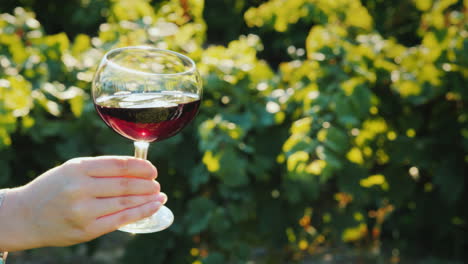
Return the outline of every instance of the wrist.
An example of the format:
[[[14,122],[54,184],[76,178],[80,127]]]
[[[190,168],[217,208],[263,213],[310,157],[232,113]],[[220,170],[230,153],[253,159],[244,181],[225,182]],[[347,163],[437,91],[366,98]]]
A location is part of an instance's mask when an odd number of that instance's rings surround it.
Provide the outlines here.
[[[34,221],[28,211],[28,205],[26,200],[25,202],[24,191],[24,187],[19,187],[21,188],[10,189],[6,192],[3,201],[3,203],[0,209],[0,251],[18,251],[38,247],[40,246],[33,230],[33,225],[28,221]]]

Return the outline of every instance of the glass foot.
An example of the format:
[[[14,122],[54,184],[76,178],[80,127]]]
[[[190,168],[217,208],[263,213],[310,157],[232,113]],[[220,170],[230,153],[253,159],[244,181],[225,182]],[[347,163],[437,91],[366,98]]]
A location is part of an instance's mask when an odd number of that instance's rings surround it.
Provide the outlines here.
[[[149,217],[127,225],[121,227],[121,228],[117,229],[124,232],[135,233],[151,233],[161,231],[167,228],[172,224],[174,220],[174,216],[170,209],[163,205],[156,213]]]

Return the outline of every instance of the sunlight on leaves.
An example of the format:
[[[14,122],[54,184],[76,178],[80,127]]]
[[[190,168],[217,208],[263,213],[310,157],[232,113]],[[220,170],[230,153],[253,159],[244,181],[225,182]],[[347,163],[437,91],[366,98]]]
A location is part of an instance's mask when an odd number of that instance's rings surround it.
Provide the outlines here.
[[[88,50],[91,46],[91,40],[89,36],[84,34],[78,34],[76,37],[74,42],[72,46],[71,53],[75,56],[77,57],[78,56],[82,53]]]
[[[361,151],[359,148],[355,147],[353,147],[346,155],[347,159],[352,162],[357,164],[362,165],[364,162],[363,156]]]
[[[414,96],[415,95],[419,95],[421,92],[421,86],[417,83],[413,81],[407,80],[406,80],[398,83],[396,86],[397,91],[404,97]]]
[[[301,134],[303,135],[309,133],[313,119],[314,118],[309,117],[305,117],[294,122],[291,128],[291,133],[297,135]]]
[[[388,128],[387,124],[384,119],[379,118],[377,119],[373,119],[364,121],[363,126],[363,127],[360,131],[359,135],[357,136],[355,140],[357,145],[359,146],[363,146],[365,142],[373,139],[379,134],[384,133],[386,132]]]
[[[342,89],[344,90],[346,95],[349,96],[354,93],[354,88],[358,85],[363,83],[364,81],[364,79],[360,77],[354,77],[347,80],[341,84]]]
[[[365,188],[370,188],[374,186],[378,186],[382,188],[381,189],[385,191],[388,190],[389,186],[384,176],[385,175],[379,174],[374,174],[376,175],[372,175],[367,178],[363,179],[360,180],[360,185]]]
[[[344,231],[342,235],[342,240],[345,242],[350,242],[357,241],[363,238],[367,233],[367,226],[363,223],[362,223],[357,226],[352,228],[346,228]]]
[[[320,175],[321,174],[323,169],[325,168],[327,163],[323,160],[314,160],[306,167],[305,171],[308,173],[316,175]]]
[[[214,156],[212,152],[211,151],[207,151],[203,156],[203,160],[202,158],[203,163],[207,166],[208,171],[212,172],[216,172],[220,169],[219,156]]]
[[[372,18],[368,12],[367,9],[362,6],[359,1],[350,1],[348,6],[349,10],[346,14],[348,14],[346,16],[345,23],[351,26],[359,27],[368,30],[370,30],[372,26]]]
[[[413,0],[413,1],[418,9],[422,11],[427,11],[431,8],[432,4],[432,0]]]
[[[287,165],[288,171],[303,171],[305,166],[305,161],[306,163],[309,159],[309,155],[307,152],[303,151],[297,151],[288,157],[287,161]]]

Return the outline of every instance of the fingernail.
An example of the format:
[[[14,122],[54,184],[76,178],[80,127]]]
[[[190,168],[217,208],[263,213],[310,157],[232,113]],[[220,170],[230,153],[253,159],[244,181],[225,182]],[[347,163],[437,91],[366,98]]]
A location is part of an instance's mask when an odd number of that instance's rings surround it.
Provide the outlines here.
[[[161,188],[159,182],[158,182],[154,180],[155,184],[155,190],[156,188],[155,192],[159,192]]]
[[[158,195],[157,201],[162,202],[160,203],[165,204],[167,202],[168,198],[166,194],[162,192],[161,191]]]

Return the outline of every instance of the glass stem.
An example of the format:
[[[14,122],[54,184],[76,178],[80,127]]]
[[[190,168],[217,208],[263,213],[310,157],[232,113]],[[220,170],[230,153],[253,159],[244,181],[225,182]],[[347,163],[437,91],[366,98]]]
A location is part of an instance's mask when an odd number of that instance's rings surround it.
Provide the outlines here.
[[[149,144],[148,142],[139,141],[135,141],[134,143],[135,151],[135,157],[141,159],[147,159],[147,156]]]

